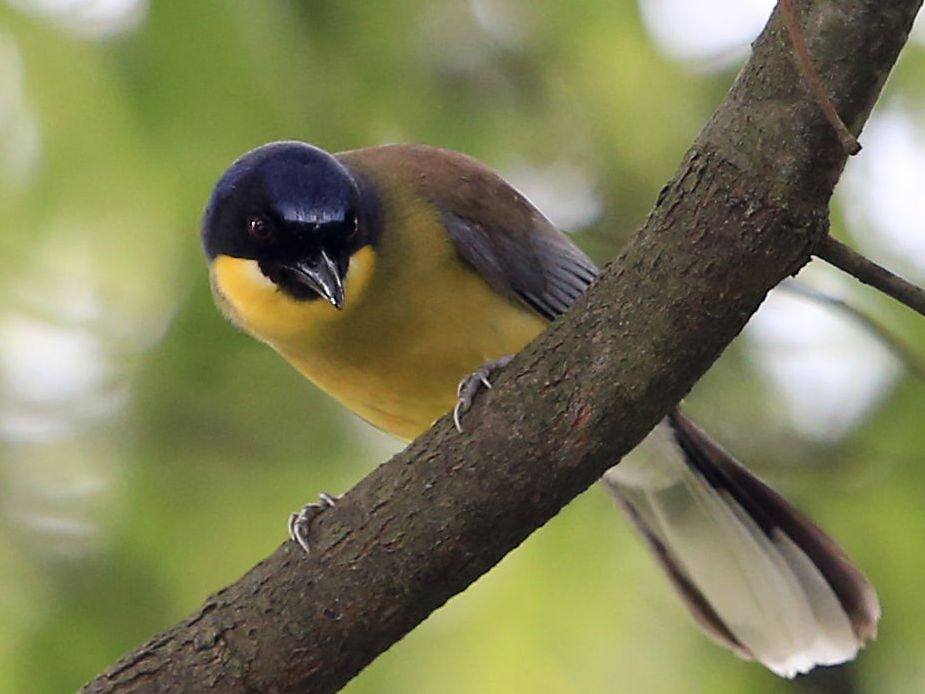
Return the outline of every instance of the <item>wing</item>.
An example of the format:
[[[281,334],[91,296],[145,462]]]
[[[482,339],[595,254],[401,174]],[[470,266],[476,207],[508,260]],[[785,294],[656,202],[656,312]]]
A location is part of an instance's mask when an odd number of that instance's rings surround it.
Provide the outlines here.
[[[521,300],[540,315],[551,320],[568,310],[580,294],[584,292],[596,276],[598,270],[590,260],[545,218],[538,222],[529,233],[511,232],[483,221],[445,210],[443,222],[461,256],[477,270],[498,291]]]
[[[436,209],[461,258],[474,268],[498,292],[522,302],[544,318],[551,320],[565,312],[599,273],[594,263],[521,194],[492,169],[465,155],[447,150],[421,145],[387,145],[339,154],[344,161],[369,164],[410,186]]]

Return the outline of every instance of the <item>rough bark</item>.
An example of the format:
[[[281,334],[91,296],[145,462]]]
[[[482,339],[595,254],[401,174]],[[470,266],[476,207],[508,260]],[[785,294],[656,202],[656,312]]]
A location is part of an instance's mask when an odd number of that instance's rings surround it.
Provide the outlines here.
[[[725,100],[702,131],[636,236],[572,312],[527,348],[504,372],[494,390],[484,394],[466,416],[467,434],[458,434],[447,418],[363,480],[313,526],[314,554],[309,557],[289,541],[238,581],[217,593],[194,615],[130,653],[85,687],[87,692],[218,691],[333,692],[433,611],[484,573],[637,444],[664,414],[680,400],[738,333],[772,286],[801,268],[827,231],[828,201],[845,161],[843,149],[806,87],[779,18],[775,15],[754,46],[754,53]],[[821,0],[798,3],[806,43],[845,123],[856,133],[865,121],[906,38],[921,0]]]

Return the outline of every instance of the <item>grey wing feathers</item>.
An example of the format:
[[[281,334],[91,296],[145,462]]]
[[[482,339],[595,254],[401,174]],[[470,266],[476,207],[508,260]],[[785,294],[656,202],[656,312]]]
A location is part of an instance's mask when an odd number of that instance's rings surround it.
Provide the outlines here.
[[[477,270],[494,289],[509,296],[518,298],[544,318],[551,320],[565,312],[593,281],[598,271],[593,262],[547,220],[538,214],[534,228],[528,233],[510,233],[502,229],[487,228],[481,223],[450,212],[444,212],[444,224],[461,256]]]

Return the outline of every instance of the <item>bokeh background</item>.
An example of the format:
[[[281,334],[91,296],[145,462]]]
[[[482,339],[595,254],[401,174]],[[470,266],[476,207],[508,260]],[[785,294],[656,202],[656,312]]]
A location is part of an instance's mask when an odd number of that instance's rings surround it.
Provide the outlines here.
[[[347,0],[289,1],[6,0],[0,3],[0,651],[0,692],[70,692],[127,650],[195,609],[208,593],[235,579],[284,539],[286,515],[322,490],[342,492],[398,447],[329,401],[273,354],[226,323],[212,306],[198,240],[198,221],[211,185],[235,156],[267,140],[299,138],[335,150],[393,141],[421,141],[466,151],[498,168],[603,264],[642,220],[685,149],[724,94],[774,3],[770,0]],[[822,522],[858,560],[880,590],[884,611],[880,637],[855,664],[787,683],[713,646],[696,631],[668,586],[603,493],[592,488],[491,572],[384,655],[347,687],[350,693],[777,692],[925,692],[925,464],[925,387],[869,327],[836,308],[779,289],[688,400],[689,410],[730,449]],[[834,233],[911,278],[925,282],[925,21],[912,38],[844,176],[833,209]],[[799,279],[866,312],[923,359],[925,320],[815,261]]]

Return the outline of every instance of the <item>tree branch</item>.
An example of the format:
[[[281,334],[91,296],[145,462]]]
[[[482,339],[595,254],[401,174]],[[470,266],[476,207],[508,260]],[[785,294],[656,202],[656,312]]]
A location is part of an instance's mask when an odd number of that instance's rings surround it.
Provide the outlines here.
[[[925,317],[925,290],[894,274],[830,236],[826,236],[813,251],[814,255],[891,297]]]
[[[792,4],[792,0],[778,0],[781,14],[796,55],[806,80],[821,109],[838,137],[848,155],[854,155],[860,152],[862,148],[856,137],[849,130],[840,117],[827,93],[825,88],[815,68],[807,47]]]
[[[910,373],[918,379],[925,381],[925,360],[889,328],[867,312],[842,299],[793,280],[781,283],[780,287],[795,294],[836,309],[855,320],[859,324],[866,329],[899,359]]]
[[[333,692],[437,608],[484,573],[631,449],[692,386],[734,338],[771,288],[801,267],[827,232],[827,206],[846,155],[790,58],[786,31],[775,13],[728,96],[697,139],[640,231],[572,311],[522,352],[467,414],[467,434],[457,434],[448,417],[362,481],[313,525],[315,553],[309,557],[290,541],[236,582],[208,599],[199,612],[133,651],[85,687],[88,692],[217,691]],[[806,38],[841,116],[856,133],[866,119],[905,40],[921,0],[821,0],[805,3],[802,12]]]

